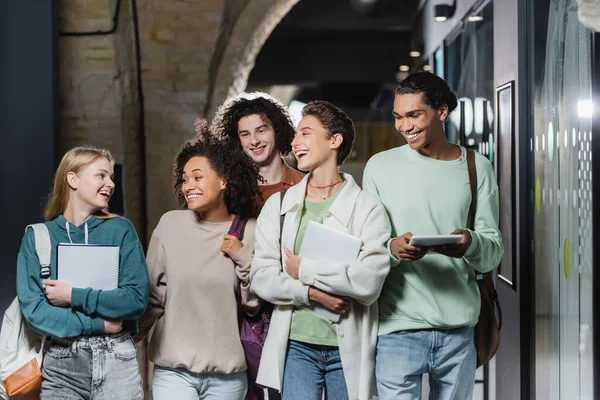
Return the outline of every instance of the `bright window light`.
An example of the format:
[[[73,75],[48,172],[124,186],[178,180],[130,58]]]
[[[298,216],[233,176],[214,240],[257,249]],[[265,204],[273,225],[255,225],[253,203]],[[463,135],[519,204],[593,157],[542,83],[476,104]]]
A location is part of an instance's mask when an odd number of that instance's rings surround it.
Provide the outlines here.
[[[592,118],[594,106],[591,100],[580,100],[578,103],[578,116],[581,118]]]
[[[306,103],[301,102],[296,100],[292,100],[289,105],[288,108],[294,127],[298,127],[297,126],[302,118],[302,110],[306,104]]]

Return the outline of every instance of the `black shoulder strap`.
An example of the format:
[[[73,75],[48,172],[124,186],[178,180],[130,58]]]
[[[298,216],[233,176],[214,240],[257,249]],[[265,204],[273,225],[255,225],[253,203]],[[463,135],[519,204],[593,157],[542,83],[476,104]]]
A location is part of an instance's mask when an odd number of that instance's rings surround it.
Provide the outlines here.
[[[476,209],[477,203],[477,173],[475,161],[475,154],[473,150],[467,150],[467,164],[470,184],[471,194],[471,202],[468,215],[468,225],[469,229],[474,230],[475,216]]]

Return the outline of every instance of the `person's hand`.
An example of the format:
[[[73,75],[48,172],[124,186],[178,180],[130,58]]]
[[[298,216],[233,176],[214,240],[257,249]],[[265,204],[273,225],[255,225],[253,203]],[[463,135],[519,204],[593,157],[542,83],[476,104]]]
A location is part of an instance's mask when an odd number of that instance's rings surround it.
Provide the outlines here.
[[[122,329],[122,319],[105,319],[104,322],[104,332],[107,333],[117,333],[121,331]]]
[[[431,250],[449,257],[457,258],[461,258],[464,256],[471,244],[472,240],[471,234],[468,230],[456,229],[450,234],[454,235],[458,234],[462,234],[463,237],[460,243],[456,244],[450,244],[437,246],[433,246]]]
[[[285,268],[287,273],[294,279],[298,279],[299,271],[300,264],[302,259],[298,256],[294,255],[292,251],[286,248],[284,250],[288,258],[285,263]]]
[[[243,243],[234,235],[224,234],[224,239],[220,250],[225,254],[229,256],[230,258],[235,256],[239,252],[243,246]]]
[[[415,261],[421,259],[429,251],[429,247],[417,247],[408,244],[413,235],[411,232],[408,232],[392,240],[390,244],[390,250],[392,255],[401,261]]]
[[[343,315],[347,313],[350,303],[349,299],[336,296],[327,293],[313,286],[310,286],[308,294],[310,300],[316,302],[320,304],[327,309],[333,312]]]
[[[59,307],[66,307],[70,306],[71,302],[72,287],[66,283],[61,281],[55,280],[46,280],[43,284],[43,289],[46,296],[52,305]]]

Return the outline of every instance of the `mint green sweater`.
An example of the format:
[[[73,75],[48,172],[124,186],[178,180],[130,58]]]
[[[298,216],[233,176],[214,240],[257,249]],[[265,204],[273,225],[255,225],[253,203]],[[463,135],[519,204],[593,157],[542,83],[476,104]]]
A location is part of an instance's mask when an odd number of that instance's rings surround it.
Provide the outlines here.
[[[475,223],[471,245],[462,259],[451,258],[435,253],[429,253],[420,260],[412,262],[400,262],[392,255],[392,268],[386,280],[379,301],[380,324],[378,333],[382,335],[402,330],[469,327],[477,324],[480,307],[480,299],[474,271],[486,272],[495,268],[499,263],[503,254],[502,238],[498,228],[499,201],[497,184],[491,162],[476,152],[477,184],[477,205]],[[377,154],[370,159],[365,168],[363,182],[364,190],[378,197],[385,207],[392,226],[392,235],[388,247],[392,239],[407,232],[417,235],[449,234],[456,229],[466,229],[471,196],[465,148],[458,160],[442,161],[423,156],[406,145]]]
[[[123,331],[137,332],[137,320],[145,310],[148,297],[148,276],[143,249],[131,222],[124,218],[100,219],[93,216],[86,223],[77,227],[69,223],[70,235],[73,243],[85,243],[85,225],[87,224],[89,235],[88,244],[119,245],[119,288],[112,290],[93,290],[89,288],[72,288],[72,303],[70,307],[57,307],[50,304],[42,289],[39,260],[36,250],[33,230],[28,228],[23,238],[17,261],[17,293],[23,315],[29,324],[37,331],[44,334],[63,338],[104,333],[104,318],[123,319]],[[51,279],[56,279],[56,252],[58,243],[70,243],[66,228],[67,220],[61,215],[46,224],[50,235],[51,249]]]

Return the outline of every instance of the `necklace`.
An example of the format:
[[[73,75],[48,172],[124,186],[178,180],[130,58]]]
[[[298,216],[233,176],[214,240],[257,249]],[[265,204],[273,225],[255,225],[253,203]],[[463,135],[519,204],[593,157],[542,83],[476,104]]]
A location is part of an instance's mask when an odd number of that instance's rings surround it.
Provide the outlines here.
[[[343,178],[342,180],[337,181],[329,185],[321,186],[316,186],[311,184],[309,180],[308,184],[309,186],[315,189],[321,189],[333,187],[337,185],[338,184],[343,182]]]
[[[333,183],[333,184],[325,186],[314,186],[308,182],[308,186],[311,188],[316,189],[324,189],[333,187],[344,181],[342,180],[338,181]],[[318,197],[322,198],[323,201],[327,199],[332,196],[335,192],[333,192],[326,196],[325,196],[315,193],[314,195]]]

